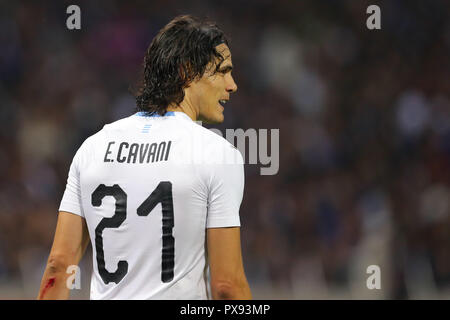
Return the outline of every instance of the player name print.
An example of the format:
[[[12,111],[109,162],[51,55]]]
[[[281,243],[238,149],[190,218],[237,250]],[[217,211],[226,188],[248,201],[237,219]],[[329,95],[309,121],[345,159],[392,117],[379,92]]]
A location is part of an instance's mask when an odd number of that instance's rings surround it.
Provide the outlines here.
[[[157,143],[140,143],[122,142],[116,143],[116,141],[111,141],[107,143],[106,152],[104,158],[104,162],[114,162],[132,164],[138,164],[158,162],[168,160],[171,147],[172,141],[164,141]]]

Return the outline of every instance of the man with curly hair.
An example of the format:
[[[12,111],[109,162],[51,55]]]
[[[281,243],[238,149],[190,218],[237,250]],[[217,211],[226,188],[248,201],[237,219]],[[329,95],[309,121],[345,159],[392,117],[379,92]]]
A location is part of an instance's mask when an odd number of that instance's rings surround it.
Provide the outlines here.
[[[209,299],[211,293],[213,299],[251,299],[251,294],[244,271],[241,250],[239,210],[243,195],[244,183],[243,159],[238,150],[220,136],[196,123],[198,119],[212,124],[224,121],[223,106],[237,89],[231,73],[233,67],[228,42],[222,31],[213,23],[190,16],[179,16],[166,25],[152,41],[145,55],[143,85],[136,96],[138,113],[105,126],[102,130],[87,139],[78,150],[71,165],[64,195],[61,202],[54,240],[37,299],[69,299],[69,290],[66,284],[68,267],[79,263],[90,240],[93,248],[93,269],[91,281],[91,299]],[[208,268],[210,273],[210,284],[207,275]]]

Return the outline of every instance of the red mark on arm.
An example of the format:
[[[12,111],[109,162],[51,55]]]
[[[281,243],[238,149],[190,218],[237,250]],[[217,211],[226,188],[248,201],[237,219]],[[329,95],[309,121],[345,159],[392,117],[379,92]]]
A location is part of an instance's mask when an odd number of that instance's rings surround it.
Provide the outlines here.
[[[48,289],[54,286],[55,280],[57,278],[50,278],[47,282],[47,283],[43,290],[42,291],[41,296],[40,294],[40,299],[42,299],[43,298],[45,294]]]

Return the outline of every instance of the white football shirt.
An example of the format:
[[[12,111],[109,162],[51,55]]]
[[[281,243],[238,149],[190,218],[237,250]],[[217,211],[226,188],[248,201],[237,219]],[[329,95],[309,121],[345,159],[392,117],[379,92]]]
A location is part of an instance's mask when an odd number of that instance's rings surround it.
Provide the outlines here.
[[[240,226],[239,210],[243,195],[244,183],[243,159],[239,151],[222,137],[191,120],[184,112],[169,112],[164,116],[149,117],[139,113],[104,126],[102,130],[87,139],[78,150],[71,165],[66,187],[59,210],[79,215],[86,219],[93,250],[93,269],[91,281],[91,299],[207,299],[205,243],[206,228]]]

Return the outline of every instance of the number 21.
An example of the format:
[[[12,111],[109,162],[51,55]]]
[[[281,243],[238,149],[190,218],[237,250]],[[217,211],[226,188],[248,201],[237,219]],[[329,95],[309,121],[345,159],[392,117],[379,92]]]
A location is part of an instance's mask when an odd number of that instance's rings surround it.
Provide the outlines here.
[[[117,183],[112,186],[107,186],[100,184],[92,194],[91,201],[93,206],[97,207],[101,206],[103,198],[107,196],[113,196],[115,199],[115,214],[111,217],[103,218],[97,226],[95,230],[95,245],[98,270],[105,284],[112,282],[118,284],[128,272],[128,262],[125,260],[119,260],[116,272],[110,272],[105,268],[105,264],[103,244],[103,230],[107,228],[117,228],[126,220],[127,194]],[[162,203],[162,258],[161,281],[165,283],[172,281],[174,276],[174,266],[175,254],[174,249],[175,241],[172,232],[174,225],[174,217],[172,191],[172,183],[167,181],[162,181],[150,195],[137,209],[138,216],[147,216],[155,208],[158,203]]]

